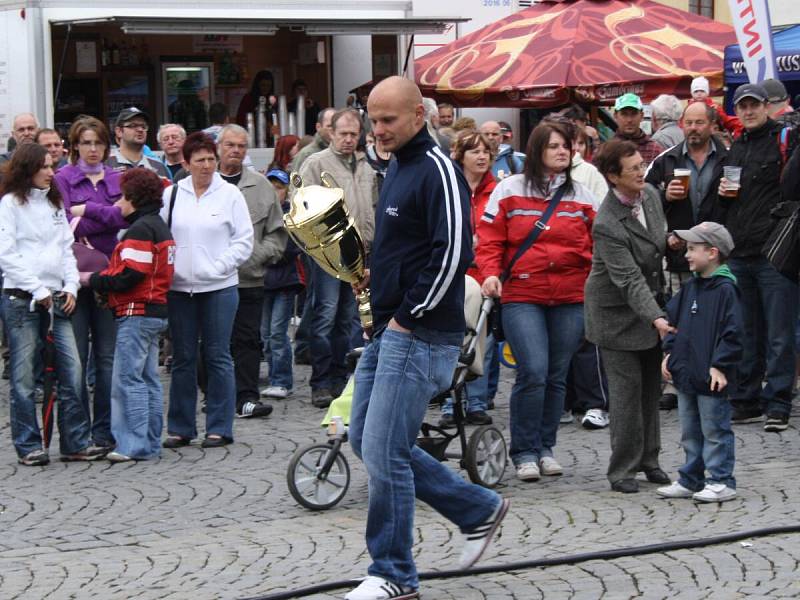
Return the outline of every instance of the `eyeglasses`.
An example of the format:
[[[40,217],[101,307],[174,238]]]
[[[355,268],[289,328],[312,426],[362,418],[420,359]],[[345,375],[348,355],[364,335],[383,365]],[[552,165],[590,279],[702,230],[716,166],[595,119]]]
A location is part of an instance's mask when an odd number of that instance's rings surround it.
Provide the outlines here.
[[[78,145],[84,148],[95,148],[104,147],[107,145],[101,141],[80,141]]]
[[[123,123],[122,128],[129,129],[133,129],[143,131],[147,131],[149,130],[149,126],[150,125],[138,123],[140,124],[127,123],[129,124],[124,124]]]
[[[628,173],[633,174],[641,172],[646,172],[648,164],[645,162],[643,162],[638,165],[622,170],[622,173]]]

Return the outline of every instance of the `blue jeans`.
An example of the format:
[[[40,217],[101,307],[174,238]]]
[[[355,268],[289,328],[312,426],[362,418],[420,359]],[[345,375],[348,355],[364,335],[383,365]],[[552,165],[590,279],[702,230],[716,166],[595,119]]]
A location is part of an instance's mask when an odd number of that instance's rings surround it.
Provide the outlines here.
[[[347,377],[346,354],[350,350],[353,328],[353,320],[356,313],[356,302],[350,285],[331,276],[314,262],[312,268],[313,295],[312,318],[312,327],[310,343],[312,372],[309,383],[312,389],[330,389],[345,382]]]
[[[173,346],[173,360],[167,428],[168,433],[189,439],[197,437],[196,418],[198,338],[202,338],[202,349],[207,374],[206,435],[215,434],[233,441],[233,425],[236,391],[233,362],[230,351],[230,343],[234,319],[238,305],[238,293],[236,285],[215,291],[192,294],[170,291],[168,298],[169,324]]]
[[[466,385],[467,405],[465,409],[467,413],[482,411],[486,411],[488,407],[490,383],[492,364],[497,358],[498,346],[493,337],[490,332],[486,339],[483,369],[483,376],[468,382]],[[442,414],[453,414],[453,399],[449,395],[442,405]]]
[[[82,367],[81,388],[81,397],[87,413],[92,415],[92,439],[95,444],[106,446],[113,446],[114,442],[111,432],[111,387],[115,347],[116,325],[114,316],[110,308],[102,308],[97,305],[92,291],[87,288],[81,288],[78,293],[76,309],[71,319]],[[95,383],[93,403],[90,410],[89,394],[87,382],[90,336],[95,370]]]
[[[681,443],[686,456],[686,462],[679,470],[679,483],[688,489],[695,491],[701,490],[706,483],[722,483],[734,489],[737,485],[733,475],[735,456],[735,441],[731,426],[731,406],[727,398],[723,397],[694,394],[689,394],[678,391],[678,407],[681,426]],[[705,470],[708,470],[709,478],[705,478]]]
[[[303,254],[299,257],[303,266],[305,278],[305,284],[303,308],[300,322],[296,330],[294,339],[295,343],[294,353],[297,354],[308,352],[310,354],[311,333],[313,314],[312,310],[313,306],[313,289],[312,280],[313,274],[311,265],[315,262],[307,255]]]
[[[267,290],[264,297],[263,309],[261,325],[261,336],[264,347],[270,348],[269,379],[270,385],[283,387],[291,390],[293,386],[293,357],[291,344],[288,333],[288,326],[293,313],[295,299],[297,292],[293,290]]]
[[[167,327],[167,319],[139,316],[121,318],[118,323],[111,398],[112,407],[111,418],[111,430],[115,440],[117,452],[138,459],[148,459],[160,456],[161,448],[160,440],[163,422],[163,390],[158,374],[158,346],[159,336]]]
[[[743,354],[739,365],[736,385],[731,388],[731,401],[734,406],[749,407],[760,400],[762,410],[784,416],[790,415],[795,373],[795,356],[794,333],[798,316],[798,286],[783,276],[763,257],[750,258],[731,258],[728,265],[736,277],[741,296],[743,321]],[[762,389],[763,379],[767,383]]]
[[[35,366],[40,360],[49,321],[49,313],[41,308],[29,312],[30,300],[12,297],[2,294],[2,304],[10,351],[10,369],[11,373],[10,408],[11,432],[17,455],[21,457],[43,447],[42,438],[37,420],[35,401]],[[53,328],[55,351],[55,365],[58,382],[56,410],[61,454],[73,454],[90,446],[90,429],[88,415],[79,397],[81,370],[75,338],[70,320],[62,314],[55,316]]]
[[[499,505],[500,499],[495,492],[467,482],[457,473],[418,447],[415,442],[431,398],[450,387],[459,351],[457,346],[430,344],[411,335],[387,329],[366,346],[355,373],[355,388],[350,420],[350,437],[353,450],[363,461],[369,475],[369,504],[366,535],[367,547],[374,563],[367,569],[370,575],[383,577],[397,584],[418,588],[418,577],[412,554],[415,496],[432,507],[464,531],[473,528],[488,518]]]
[[[583,304],[567,304],[552,306],[545,306],[529,303],[506,303],[502,307],[503,328],[518,366],[510,400],[511,459],[515,465],[530,462],[536,462],[543,457],[553,455],[560,418],[563,411],[567,375],[572,357],[579,346],[583,335]]]

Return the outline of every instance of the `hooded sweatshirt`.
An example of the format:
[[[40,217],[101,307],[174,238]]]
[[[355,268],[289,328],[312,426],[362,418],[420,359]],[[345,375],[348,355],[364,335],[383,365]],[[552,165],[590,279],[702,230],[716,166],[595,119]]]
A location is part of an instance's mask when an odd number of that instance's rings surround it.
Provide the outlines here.
[[[195,195],[191,176],[175,184],[178,189],[172,216],[172,232],[176,246],[172,291],[191,293],[210,292],[237,285],[239,281],[237,269],[249,258],[253,250],[253,227],[245,199],[237,187],[224,181],[216,171],[208,188],[199,198]],[[163,207],[160,212],[163,221],[168,222],[173,186],[164,190]]]
[[[50,295],[52,291],[64,291],[76,296],[79,285],[77,265],[72,249],[73,235],[66,218],[64,208],[55,208],[47,198],[48,190],[34,188],[29,191],[24,205],[15,195],[6,194],[0,202],[0,269],[4,274],[3,289],[20,289],[33,295],[34,300],[39,301]]]
[[[726,264],[722,265],[708,278],[696,276],[686,282],[677,295],[672,298],[666,308],[669,323],[677,328],[677,333],[666,335],[663,344],[664,351],[668,356],[668,368],[673,378],[673,382],[678,390],[685,393],[720,396],[727,394],[727,388],[721,392],[711,392],[709,369],[713,367],[724,373],[729,382],[735,381],[736,367],[742,356],[742,320],[739,291],[736,284],[736,279]]]

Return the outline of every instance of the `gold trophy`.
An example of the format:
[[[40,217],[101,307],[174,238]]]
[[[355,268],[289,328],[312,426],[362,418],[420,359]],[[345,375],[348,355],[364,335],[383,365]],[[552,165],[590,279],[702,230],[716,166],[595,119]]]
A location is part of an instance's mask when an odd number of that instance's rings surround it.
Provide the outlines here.
[[[358,283],[364,278],[366,251],[364,243],[345,202],[344,193],[329,173],[321,172],[322,186],[316,185],[304,186],[302,178],[294,171],[290,176],[295,192],[290,202],[290,209],[284,216],[284,223],[289,234],[301,250],[311,257],[323,270],[340,280],[353,284]],[[372,316],[369,299],[369,290],[365,289],[356,296],[360,320],[363,328],[370,334],[372,326]]]

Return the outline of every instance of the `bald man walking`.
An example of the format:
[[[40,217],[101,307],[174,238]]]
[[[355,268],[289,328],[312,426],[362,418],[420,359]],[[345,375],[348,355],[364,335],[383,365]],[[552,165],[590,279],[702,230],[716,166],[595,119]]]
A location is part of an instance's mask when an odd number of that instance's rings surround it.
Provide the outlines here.
[[[462,477],[414,444],[431,398],[449,388],[465,332],[464,309],[464,275],[472,260],[469,208],[470,192],[462,173],[438,147],[424,125],[424,111],[420,90],[410,81],[392,76],[378,84],[369,95],[368,110],[374,135],[385,151],[392,152],[397,160],[389,168],[376,211],[376,226],[371,258],[371,299],[375,334],[364,350],[355,374],[355,390],[350,421],[350,433],[353,450],[363,460],[370,478],[366,541],[372,561],[366,580],[344,597],[348,600],[418,599],[418,577],[412,554],[415,495],[457,525],[465,536],[459,567],[470,568],[484,553],[510,505],[493,491],[465,482]]]

